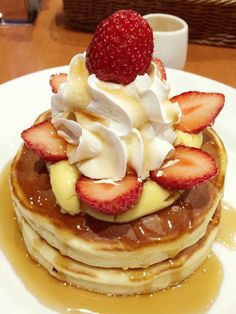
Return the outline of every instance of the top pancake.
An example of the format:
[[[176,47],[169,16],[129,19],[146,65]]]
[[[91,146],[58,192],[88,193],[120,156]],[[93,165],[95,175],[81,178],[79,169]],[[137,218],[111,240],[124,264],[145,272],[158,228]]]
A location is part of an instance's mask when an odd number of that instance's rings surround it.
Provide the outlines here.
[[[73,216],[61,213],[51,189],[49,175],[45,163],[36,155],[24,145],[19,151],[12,165],[10,178],[13,198],[20,212],[36,231],[51,244],[59,249],[63,253],[88,264],[106,267],[140,267],[149,265],[173,256],[182,249],[193,244],[203,236],[210,220],[222,196],[226,161],[224,146],[213,130],[209,128],[204,131],[204,143],[202,148],[215,157],[220,169],[218,175],[212,180],[203,183],[190,190],[183,193],[179,199],[170,206],[162,210],[128,223],[113,223],[100,221],[85,214],[81,213]],[[148,258],[144,258],[141,263],[136,261],[138,254],[146,251]],[[155,247],[156,252],[154,258],[151,252]],[[130,261],[121,261],[126,257]]]

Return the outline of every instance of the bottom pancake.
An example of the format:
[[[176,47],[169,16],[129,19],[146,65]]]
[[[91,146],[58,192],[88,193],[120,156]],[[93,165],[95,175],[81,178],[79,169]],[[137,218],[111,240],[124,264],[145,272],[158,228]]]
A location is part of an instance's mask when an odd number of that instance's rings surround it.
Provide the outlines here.
[[[104,294],[127,295],[154,292],[152,291],[163,289],[179,283],[193,273],[202,263],[208,255],[216,236],[219,226],[221,209],[219,205],[209,224],[206,233],[198,242],[182,251],[174,258],[166,260],[143,269],[131,269],[125,270],[118,268],[106,268],[90,266],[79,262],[67,257],[63,256],[58,250],[51,246],[36,233],[21,215],[19,211],[15,210],[27,249],[32,258],[46,269],[52,275],[58,279],[78,287]]]

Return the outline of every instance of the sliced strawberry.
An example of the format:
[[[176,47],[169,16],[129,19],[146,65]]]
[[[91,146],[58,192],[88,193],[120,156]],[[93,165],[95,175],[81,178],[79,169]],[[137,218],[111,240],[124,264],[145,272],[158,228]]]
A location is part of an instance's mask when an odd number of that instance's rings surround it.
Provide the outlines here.
[[[155,62],[156,65],[160,75],[160,77],[162,80],[166,80],[167,78],[164,64],[160,59],[153,57],[152,61]]]
[[[204,152],[200,149],[191,147],[181,146],[177,146],[173,155],[167,158],[164,162],[160,169],[155,170],[150,172],[151,179],[161,185],[168,188],[176,190],[181,190],[190,189],[194,186],[200,183],[213,177],[217,174],[218,167],[215,161],[208,153]]]
[[[223,94],[217,93],[207,93],[195,91],[189,91],[176,96],[170,99],[173,102],[178,102],[179,105],[182,111],[182,116],[180,122],[175,127],[180,130],[190,133],[198,133],[208,126],[213,124],[215,119],[223,107],[225,98]]]
[[[53,93],[57,93],[60,85],[66,81],[67,79],[67,74],[65,73],[57,73],[59,74],[55,74],[51,75],[49,82],[51,86],[51,88]]]
[[[50,120],[46,120],[33,126],[30,128],[23,131],[21,135],[22,138],[28,147],[33,150],[36,154],[45,160],[54,162],[60,160],[67,159],[66,150],[66,145],[67,147],[66,141],[58,136]]]
[[[113,215],[121,213],[127,210],[133,206],[138,200],[140,196],[142,189],[143,185],[142,181],[138,181],[137,177],[134,173],[129,173],[122,180],[113,184],[111,183],[99,183],[99,181],[88,178],[89,177],[81,176],[78,180],[76,186],[77,191],[81,200],[94,209],[105,214],[111,214]]]

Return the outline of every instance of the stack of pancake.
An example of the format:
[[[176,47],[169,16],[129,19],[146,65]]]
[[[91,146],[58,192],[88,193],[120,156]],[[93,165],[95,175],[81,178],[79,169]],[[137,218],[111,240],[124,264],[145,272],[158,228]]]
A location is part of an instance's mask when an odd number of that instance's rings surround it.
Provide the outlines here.
[[[82,288],[106,294],[126,295],[140,293],[148,293],[177,284],[194,272],[207,257],[214,241],[219,227],[221,208],[221,199],[223,194],[226,159],[225,151],[222,143],[216,134],[211,128],[206,128],[203,134],[204,139],[202,149],[211,154],[217,161],[220,170],[215,178],[200,184],[188,191],[182,193],[178,200],[168,207],[130,222],[122,223],[113,223],[101,221],[83,213],[72,216],[61,212],[51,188],[48,170],[46,163],[24,145],[19,150],[12,164],[10,176],[10,183],[16,216],[28,251],[32,258],[56,278]]]

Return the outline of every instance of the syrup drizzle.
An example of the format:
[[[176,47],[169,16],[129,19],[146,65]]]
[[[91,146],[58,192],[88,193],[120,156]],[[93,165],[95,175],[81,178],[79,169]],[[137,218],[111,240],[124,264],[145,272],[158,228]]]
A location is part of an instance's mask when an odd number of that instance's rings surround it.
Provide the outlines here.
[[[225,203],[224,202],[221,220],[221,226],[219,232],[217,236],[217,240],[227,248],[231,249],[236,250],[236,210],[233,209],[229,204]]]
[[[193,275],[178,286],[152,294],[126,297],[116,297],[97,294],[76,288],[59,281],[51,276],[40,266],[34,263],[28,255],[25,249],[23,241],[14,216],[8,181],[9,172],[10,166],[8,165],[4,170],[0,177],[0,247],[7,257],[14,270],[30,293],[31,293],[43,304],[48,307],[61,313],[91,313],[106,313],[109,308],[113,314],[122,314],[127,313],[127,309],[133,313],[147,313],[151,314],[156,312],[168,314],[172,314],[179,313],[183,314],[198,313],[205,313],[217,297],[223,277],[223,272],[221,264],[215,255],[211,253],[203,264]],[[236,231],[236,212],[227,205],[224,210],[221,228],[218,239],[228,247],[232,248],[236,248],[236,244],[233,240],[232,234]]]

